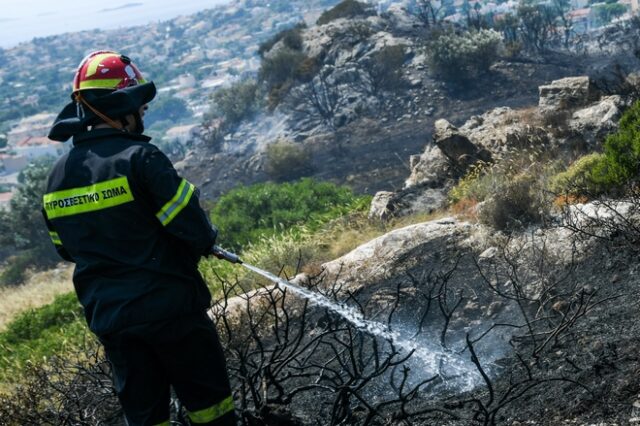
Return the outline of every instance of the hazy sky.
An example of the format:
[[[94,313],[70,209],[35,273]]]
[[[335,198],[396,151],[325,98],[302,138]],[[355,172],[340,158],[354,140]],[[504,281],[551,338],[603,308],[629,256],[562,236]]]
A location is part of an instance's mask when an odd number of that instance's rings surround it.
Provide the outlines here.
[[[38,37],[82,30],[116,28],[143,24],[154,21],[166,20],[181,15],[189,14],[224,3],[230,0],[114,0],[102,1],[70,0],[0,0],[0,47],[12,47],[22,41],[28,41],[34,37]]]

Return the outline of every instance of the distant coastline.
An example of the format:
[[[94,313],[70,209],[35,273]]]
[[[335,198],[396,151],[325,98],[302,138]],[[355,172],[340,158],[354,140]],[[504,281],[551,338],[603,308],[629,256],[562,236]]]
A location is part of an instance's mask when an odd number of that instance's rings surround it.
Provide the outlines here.
[[[78,0],[58,0],[54,3],[47,0],[39,0],[33,3],[22,0],[10,0],[13,4],[12,9],[5,11],[0,9],[0,49],[11,49],[24,42],[28,42],[35,37],[45,37],[70,32],[77,32],[97,29],[105,30],[130,27],[165,21],[181,16],[193,14],[205,9],[214,8],[233,0],[155,0],[151,1],[141,0],[121,0],[103,5],[101,10],[84,7],[78,8]]]
[[[134,3],[129,3],[119,6],[111,8],[106,8],[99,11],[101,12],[109,12],[116,11],[124,9],[142,6],[145,4],[141,2],[136,2]]]

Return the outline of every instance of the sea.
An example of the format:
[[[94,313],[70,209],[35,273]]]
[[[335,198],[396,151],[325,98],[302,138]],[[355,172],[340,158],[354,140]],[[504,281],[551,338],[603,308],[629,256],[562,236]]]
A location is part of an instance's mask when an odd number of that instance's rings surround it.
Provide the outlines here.
[[[231,0],[111,0],[104,1],[51,0],[0,0],[0,47],[9,48],[34,38],[85,30],[123,28],[171,19],[179,16],[192,14],[201,10],[212,8],[225,3],[230,3]]]

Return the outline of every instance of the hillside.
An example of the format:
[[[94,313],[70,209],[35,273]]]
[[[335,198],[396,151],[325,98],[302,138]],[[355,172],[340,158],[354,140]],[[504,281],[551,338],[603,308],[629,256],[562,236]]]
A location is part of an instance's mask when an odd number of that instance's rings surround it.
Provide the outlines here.
[[[392,8],[385,14],[341,19],[287,33],[299,46],[292,50],[283,39],[265,51],[262,68],[283,58],[297,57],[310,67],[311,75],[273,81],[262,75],[258,97],[267,97],[268,108],[259,109],[231,127],[215,130],[220,123],[215,121],[204,131],[205,137],[178,165],[185,175],[199,183],[205,196],[214,199],[240,184],[249,184],[269,179],[287,179],[302,175],[348,185],[358,192],[372,193],[402,188],[408,166],[407,157],[419,153],[432,138],[435,121],[444,116],[456,126],[492,108],[501,106],[520,108],[536,105],[538,98],[538,87],[559,78],[577,75],[588,75],[606,91],[624,74],[637,68],[632,39],[637,29],[610,31],[607,36],[595,33],[574,48],[549,50],[542,54],[523,51],[516,54],[501,54],[487,70],[463,81],[448,80],[436,74],[429,63],[427,43],[429,36],[418,17],[401,8]],[[292,141],[307,157],[301,171],[292,170],[289,176],[279,177],[269,173],[268,145],[281,140]]]

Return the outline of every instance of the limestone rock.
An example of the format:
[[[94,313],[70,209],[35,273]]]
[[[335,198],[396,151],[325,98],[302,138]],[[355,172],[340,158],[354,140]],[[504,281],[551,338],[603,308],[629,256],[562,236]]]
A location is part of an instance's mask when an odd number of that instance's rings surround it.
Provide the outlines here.
[[[473,116],[458,130],[469,137],[473,143],[486,149],[495,157],[509,149],[544,145],[550,143],[550,137],[546,130],[537,124],[537,110],[517,111],[507,107],[499,107],[479,116]]]
[[[463,171],[472,164],[478,161],[491,162],[491,154],[485,149],[479,147],[469,140],[467,136],[462,133],[454,126],[445,119],[440,119],[435,122],[435,133],[434,138],[436,144],[447,158],[448,158]]]
[[[593,86],[588,76],[581,76],[579,77],[571,77],[555,80],[550,85],[544,85],[539,87],[539,104],[540,112],[544,115],[554,114],[565,110],[583,107],[594,101],[599,97],[597,91]]]
[[[411,32],[415,30],[415,28],[420,26],[421,24],[414,14],[408,12],[407,8],[401,4],[394,4],[396,3],[390,5],[387,11],[387,15],[388,19],[391,23],[396,31],[405,32]]]
[[[370,210],[368,215],[369,219],[386,220],[389,216],[390,213],[389,208],[389,203],[395,193],[382,190],[381,192],[376,193],[372,200]]]
[[[418,262],[425,262],[424,254],[437,252],[448,246],[455,245],[467,238],[473,227],[465,222],[459,222],[452,218],[449,218],[413,225],[390,232],[367,243],[347,254],[322,266],[325,276],[324,282],[329,283],[337,282],[338,286],[344,291],[354,291],[367,285],[388,278]]]
[[[412,156],[410,161],[411,165],[411,174],[405,182],[405,189],[424,184],[434,186],[443,183],[451,174],[451,166],[448,159],[437,146],[432,145],[428,145],[425,149],[424,153],[419,156]]]
[[[431,213],[444,207],[447,201],[447,189],[442,187],[436,188],[431,188],[425,185],[421,185],[405,189],[395,193],[389,192],[379,192],[373,199],[369,215],[370,219],[386,220],[392,217],[398,217],[421,213]]]
[[[615,95],[603,98],[598,103],[583,109],[574,112],[569,122],[569,127],[573,134],[578,135],[585,141],[588,146],[595,147],[600,144],[607,135],[616,131],[618,127],[618,122],[626,105],[624,101],[620,96]]]

